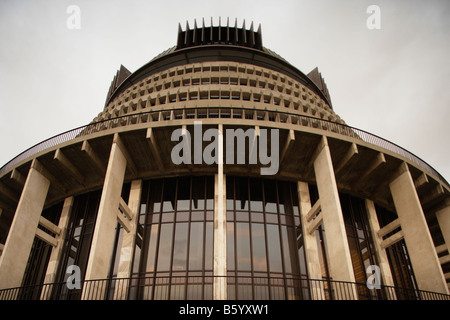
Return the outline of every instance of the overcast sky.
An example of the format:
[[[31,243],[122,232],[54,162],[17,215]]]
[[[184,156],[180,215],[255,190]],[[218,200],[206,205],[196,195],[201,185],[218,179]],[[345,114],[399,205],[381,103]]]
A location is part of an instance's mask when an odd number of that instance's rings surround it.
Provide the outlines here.
[[[176,0],[154,1],[93,1],[71,0],[50,1],[0,0],[0,167],[24,150],[41,141],[64,131],[89,123],[103,108],[108,89],[115,72],[122,64],[133,72],[163,51],[176,44],[178,22],[184,29],[187,20],[191,25],[205,17],[206,26],[210,25],[211,16],[216,26],[221,16],[223,25],[227,18],[241,26],[244,19],[248,28],[251,21],[262,27],[263,45],[276,52],[306,74],[317,66],[327,84],[335,111],[350,125],[370,132],[396,143],[425,160],[450,181],[450,167],[448,141],[450,134],[450,62],[450,0],[416,1],[409,0],[371,1],[360,0],[286,1],[261,0],[183,1]],[[371,4],[380,7],[380,29],[369,29],[366,21],[374,16],[366,10]],[[71,4],[80,8],[80,29],[69,29],[67,23],[74,16],[66,10]]]

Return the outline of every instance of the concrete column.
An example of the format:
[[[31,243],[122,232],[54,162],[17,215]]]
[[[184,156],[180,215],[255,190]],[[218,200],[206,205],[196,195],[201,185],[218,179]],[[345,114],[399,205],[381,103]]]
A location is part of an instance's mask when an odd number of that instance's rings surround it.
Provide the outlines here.
[[[60,261],[62,256],[64,245],[64,239],[65,239],[70,217],[73,205],[74,197],[67,197],[64,202],[58,225],[61,231],[57,238],[57,246],[52,248],[52,251],[49,260],[44,281],[44,284],[50,284],[55,282],[58,269]],[[44,289],[41,295],[41,299],[46,299],[50,298],[52,288],[50,287]]]
[[[403,233],[405,241],[419,289],[423,290],[443,293],[448,294],[448,289],[430,233],[424,215],[415,187],[414,183],[406,163],[404,163],[399,169],[397,176],[389,185],[391,193]]]
[[[323,224],[327,241],[326,243],[328,264],[329,264],[330,276],[335,280],[340,281],[355,282],[351,257],[339,198],[330,151],[326,137],[323,137],[315,152],[313,162],[323,218]],[[346,299],[357,298],[356,293],[353,297],[347,296],[342,298]]]
[[[223,300],[227,299],[227,281],[226,277],[227,273],[227,264],[226,266],[227,259],[226,255],[227,251],[226,244],[226,182],[226,177],[223,171],[223,128],[221,124],[219,125],[218,148],[218,174],[215,175],[215,187],[214,226],[214,277],[213,296],[214,300]]]
[[[38,225],[50,184],[48,179],[32,166],[29,171],[25,183],[14,217],[0,260],[0,289],[17,287],[21,286],[23,277]]]
[[[387,255],[386,250],[381,244],[383,240],[382,237],[378,236],[378,232],[380,228],[374,203],[370,200],[366,199],[365,202],[371,232],[375,249],[375,253],[377,258],[381,273],[382,280],[384,285],[390,286],[394,286],[394,283]],[[394,291],[389,291],[390,296],[389,299],[396,299]]]
[[[442,234],[446,245],[448,250],[450,249],[450,205],[444,208],[437,211],[436,213],[436,217]]]
[[[110,154],[97,217],[86,271],[85,280],[106,279],[108,276],[115,237],[115,231],[117,223],[117,216],[126,167],[127,162],[123,152],[120,148],[118,143],[113,142]],[[94,282],[86,282],[83,291],[83,299],[99,299],[103,298],[103,293],[96,287]]]
[[[139,214],[140,203],[142,187],[142,180],[134,180],[131,184],[128,206],[132,212],[133,216],[130,222],[130,232],[124,232],[120,254],[118,271],[117,275],[117,279],[125,278],[123,280],[117,280],[115,288],[115,300],[127,299],[129,284],[130,284],[128,278],[131,277],[133,253],[134,250]]]
[[[303,243],[305,249],[308,277],[313,280],[317,279],[321,281],[322,277],[319,253],[319,249],[317,245],[316,235],[314,231],[311,235],[307,229],[308,222],[306,217],[311,208],[310,195],[308,185],[309,183],[298,181],[297,186],[299,199],[300,215],[301,219]],[[310,285],[312,290],[312,299],[317,300],[323,299],[325,297],[323,289],[323,283],[320,281],[312,281]]]

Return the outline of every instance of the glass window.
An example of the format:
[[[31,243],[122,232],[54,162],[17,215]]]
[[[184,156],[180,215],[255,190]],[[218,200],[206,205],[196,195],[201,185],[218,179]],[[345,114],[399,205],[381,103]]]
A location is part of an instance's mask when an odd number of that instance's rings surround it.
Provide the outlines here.
[[[173,271],[186,270],[187,253],[188,225],[187,223],[177,223],[175,226],[175,236],[173,254],[173,262],[172,269]]]
[[[250,244],[249,223],[236,223],[236,240],[237,244],[236,248],[237,266],[237,270],[251,270],[251,263]]]
[[[146,230],[151,234],[147,236],[147,240],[148,238],[150,242],[149,245],[149,249],[147,252],[146,266],[145,271],[148,272],[152,272],[156,270],[154,270],[156,253],[158,237],[158,225],[152,225],[151,227]]]
[[[235,235],[234,231],[234,223],[232,222],[228,222],[227,225],[227,266],[228,270],[234,270],[236,269],[235,262],[235,243],[234,239]]]
[[[253,271],[267,271],[266,253],[265,242],[265,233],[263,224],[257,224],[253,223],[252,226],[252,243]]]
[[[269,258],[269,267],[271,272],[281,272],[283,271],[282,267],[281,252],[280,239],[279,230],[277,225],[267,225],[267,238]]]
[[[189,270],[201,270],[203,266],[203,222],[192,222],[191,225],[190,235],[189,250]]]
[[[170,224],[162,224],[161,226],[160,239],[159,243],[157,271],[170,271],[170,265],[172,246],[173,224],[169,223]]]

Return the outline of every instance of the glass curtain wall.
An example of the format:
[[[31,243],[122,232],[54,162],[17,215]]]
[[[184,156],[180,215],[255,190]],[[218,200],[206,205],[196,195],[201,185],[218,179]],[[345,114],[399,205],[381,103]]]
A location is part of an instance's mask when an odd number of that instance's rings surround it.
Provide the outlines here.
[[[309,295],[304,249],[301,234],[297,191],[294,183],[241,177],[227,177],[226,181],[227,189],[227,258],[228,280],[228,299],[307,299]]]
[[[387,248],[386,250],[392,275],[394,280],[394,286],[407,289],[418,289],[413,270],[406,245],[404,239]],[[396,214],[382,207],[375,205],[380,227],[381,228],[398,218]],[[399,299],[408,298],[407,294],[413,294],[413,291],[397,290],[396,294]],[[385,236],[386,238],[397,232],[398,228]],[[415,298],[414,296],[409,298]]]
[[[39,285],[44,283],[47,268],[53,246],[38,238],[35,237],[29,257],[23,279],[22,284],[23,287]],[[44,210],[41,215],[48,220],[57,225],[60,217],[63,205],[63,201]],[[20,299],[39,299],[40,295],[40,291],[30,290],[23,290],[20,295]],[[55,236],[55,235],[39,225],[38,228],[42,229],[49,233],[50,235]]]
[[[214,190],[214,176],[205,176],[203,177],[190,177],[168,178],[145,181],[143,185],[143,189],[133,265],[133,281],[130,292],[130,299],[212,299],[213,251]]]
[[[64,244],[63,254],[58,273],[59,282],[66,282],[72,274],[66,272],[68,266],[75,265],[80,268],[80,279],[84,280],[95,224],[101,196],[101,190],[98,190],[75,197],[74,201]],[[64,286],[58,289],[63,291],[55,293],[59,296],[67,294],[69,299],[79,299],[81,296],[81,289],[69,290]]]
[[[340,194],[340,199],[346,230],[355,279],[355,282],[365,284],[367,281],[367,268],[371,265],[378,265],[376,257],[366,209],[365,206],[364,200],[345,194]],[[368,288],[364,285],[357,286],[359,298],[361,300],[368,299],[369,295]]]

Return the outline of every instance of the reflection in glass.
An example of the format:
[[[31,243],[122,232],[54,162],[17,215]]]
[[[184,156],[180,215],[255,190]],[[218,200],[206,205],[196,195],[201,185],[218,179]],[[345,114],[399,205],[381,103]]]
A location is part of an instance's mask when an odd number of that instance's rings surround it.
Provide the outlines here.
[[[202,270],[203,254],[203,222],[192,222],[191,225],[190,237],[189,252],[189,270]]]
[[[239,245],[237,246],[236,250],[237,262],[237,266],[238,270],[250,270],[251,268],[250,242],[249,231],[249,223],[236,223],[236,240]]]
[[[159,246],[158,254],[158,258],[157,271],[166,271],[170,270],[170,261],[172,249],[172,242],[173,224],[162,224],[161,227]]]
[[[253,260],[253,269],[256,271],[267,271],[266,253],[265,246],[265,239],[264,224],[252,224],[252,228]]]
[[[177,223],[176,225],[174,245],[173,254],[173,261],[172,270],[177,271],[182,270],[186,270],[187,249],[188,225],[187,223]]]

